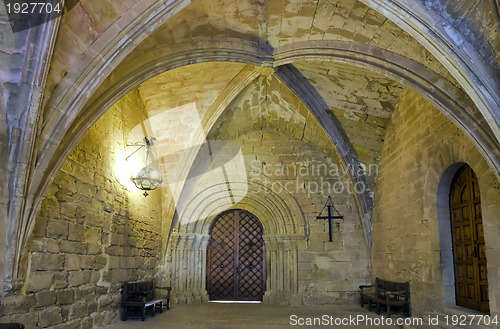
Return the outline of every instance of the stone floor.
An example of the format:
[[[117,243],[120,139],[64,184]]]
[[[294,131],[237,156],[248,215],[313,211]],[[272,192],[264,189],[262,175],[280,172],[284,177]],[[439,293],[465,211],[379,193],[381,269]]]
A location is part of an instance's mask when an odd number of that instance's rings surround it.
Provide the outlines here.
[[[132,318],[126,321],[120,321],[102,328],[107,329],[119,329],[130,328],[139,329],[143,328],[154,329],[172,328],[179,329],[245,329],[256,328],[276,329],[301,327],[306,328],[403,328],[394,324],[399,317],[392,317],[393,326],[379,322],[387,319],[361,308],[359,305],[325,305],[296,307],[266,304],[239,304],[205,303],[204,304],[172,305],[171,309],[162,314],[158,313],[153,317],[147,317],[146,321],[142,322],[137,318]],[[361,319],[358,323],[352,322],[357,318]],[[314,326],[314,324],[314,318],[319,318]],[[338,321],[344,321],[344,326]]]

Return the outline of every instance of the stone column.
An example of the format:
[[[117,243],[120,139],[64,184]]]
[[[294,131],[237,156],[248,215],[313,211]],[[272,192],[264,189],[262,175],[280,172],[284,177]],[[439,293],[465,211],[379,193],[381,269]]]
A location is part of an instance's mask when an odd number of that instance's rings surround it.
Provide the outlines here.
[[[168,255],[167,271],[170,276],[170,284],[172,287],[172,293],[174,301],[178,303],[203,302],[208,300],[208,295],[206,289],[206,252],[207,246],[210,236],[201,234],[172,233],[167,251]]]
[[[267,289],[264,298],[264,302],[268,303],[297,305],[301,305],[301,299],[298,293],[298,253],[301,243],[305,243],[305,237],[298,235],[267,235],[263,236],[266,246]]]
[[[33,176],[33,170],[38,161],[37,146],[37,135],[43,116],[41,112],[42,96],[58,28],[59,20],[50,20],[46,23],[16,32],[11,31],[9,24],[1,24],[0,33],[2,40],[0,47],[4,55],[0,68],[4,73],[0,79],[3,93],[2,104],[0,126],[0,173],[3,177],[0,182],[0,217],[0,230],[2,235],[0,239],[0,271],[3,280],[0,296],[19,290],[25,283],[26,273],[25,248],[34,227],[35,215],[38,209],[38,204],[33,203],[33,192],[29,192],[30,185],[37,185],[33,181],[39,178]],[[4,21],[8,18],[3,14],[0,20]]]

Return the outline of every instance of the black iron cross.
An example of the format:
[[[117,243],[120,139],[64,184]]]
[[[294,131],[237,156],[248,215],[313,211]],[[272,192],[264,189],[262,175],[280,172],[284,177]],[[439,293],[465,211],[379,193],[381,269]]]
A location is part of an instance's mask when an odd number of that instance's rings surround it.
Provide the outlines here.
[[[332,229],[331,225],[332,223],[332,219],[343,219],[344,217],[338,212],[334,206],[330,196],[329,196],[325,206],[320,213],[316,218],[317,219],[328,219],[329,231],[329,242],[332,242]],[[321,215],[325,209],[326,207],[328,211],[328,216],[321,216]],[[334,211],[338,215],[334,216]]]

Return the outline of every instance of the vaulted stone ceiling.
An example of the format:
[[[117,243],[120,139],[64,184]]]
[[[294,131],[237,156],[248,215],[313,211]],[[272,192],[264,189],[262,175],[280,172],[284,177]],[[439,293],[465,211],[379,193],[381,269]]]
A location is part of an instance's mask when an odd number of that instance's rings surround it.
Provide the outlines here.
[[[341,42],[368,45],[374,51],[384,49],[403,58],[417,62],[459,88],[459,84],[450,74],[419,42],[391,21],[361,1],[314,0],[308,1],[292,0],[250,1],[207,0],[190,3],[156,29],[123,60],[92,97],[98,100],[110,86],[121,82],[131,76],[139,77],[140,82],[166,70],[192,63],[210,61],[237,61],[267,66],[279,61],[282,50],[314,48],[313,54],[326,43]],[[56,43],[46,89],[45,122],[57,115],[58,102],[66,91],[66,76],[85,55],[88,47],[129,9],[138,11],[142,6],[132,1],[125,2],[117,1],[100,2],[83,1],[64,16]],[[392,108],[397,101],[398,83],[392,83],[386,96],[371,90],[373,86],[359,80],[350,82],[350,90],[344,90],[336,96],[325,97],[325,91],[339,89],[335,79],[343,79],[340,72],[346,71],[353,77],[367,77],[370,73],[351,66],[335,64],[338,69],[327,67],[334,64],[308,64],[311,60],[318,61],[322,58],[312,58],[295,64],[327,101],[335,114],[340,118],[347,131],[352,131],[353,122],[346,121],[347,117],[358,123],[356,129],[361,129],[356,113],[380,111],[373,117],[388,119]],[[445,8],[453,13],[447,16],[460,18],[457,27],[472,31],[471,26],[483,33],[482,54],[490,61],[495,62],[496,32],[492,11],[480,4],[480,14],[470,15],[472,9],[479,5],[469,2],[458,7],[443,1],[440,5],[433,3],[431,7]],[[382,108],[373,107],[368,100],[358,96],[364,89],[371,99],[383,97]],[[482,117],[474,106],[468,106],[471,115],[481,121]],[[319,66],[323,66],[322,70],[328,70],[330,79],[321,78]],[[372,83],[383,85],[388,83],[386,77],[378,76],[385,81]],[[216,94],[216,90],[205,88],[203,93]],[[79,28],[84,24],[89,27],[84,32]],[[147,82],[148,89],[153,88],[154,82]],[[375,124],[380,127],[386,125],[379,120]],[[189,91],[185,90],[182,97],[189,97]],[[199,78],[206,74],[211,74],[206,71],[199,73]],[[336,69],[339,74],[338,78],[332,74]],[[290,63],[296,59],[284,59]],[[314,81],[322,81],[320,86]]]
[[[333,63],[310,63],[324,61],[322,49],[336,49],[353,45],[365,45],[370,53],[391,62],[392,58],[387,57],[401,55],[399,59],[420,64],[438,77],[460,88],[460,84],[449,72],[424,46],[426,41],[415,39],[382,14],[373,9],[378,6],[368,1],[336,0],[293,0],[251,1],[206,0],[178,4],[174,15],[158,22],[150,30],[155,30],[130,52],[103,83],[99,77],[100,87],[92,95],[87,107],[96,102],[100,107],[99,98],[110,98],[114,86],[121,84],[121,94],[154,76],[168,70],[198,62],[221,61],[234,61],[261,66],[275,66],[293,63],[319,91],[351,137],[354,130],[364,131],[357,117],[364,112],[380,111],[373,117],[389,119],[392,106],[397,102],[398,83],[393,83],[385,96],[369,89],[373,87],[360,80],[350,81],[350,90],[344,90],[337,97],[330,93],[325,97],[325,91],[339,89],[336,79],[332,74],[336,69],[328,68]],[[119,27],[119,22],[151,5],[147,2],[123,1],[96,2],[83,0],[63,17],[56,42],[45,93],[44,127],[51,128],[59,115],[60,103],[68,93],[68,87],[81,79],[73,74],[81,70],[86,58],[93,55],[90,51],[99,37]],[[498,68],[498,32],[495,27],[495,15],[488,5],[471,1],[461,4],[443,1],[422,4],[446,19],[452,19],[454,26],[462,31],[464,35],[482,35],[481,41],[469,39],[477,45],[477,50],[494,68]],[[359,65],[347,67],[350,62],[335,58],[337,72],[347,71],[353,77],[368,77],[370,68],[361,69],[363,60],[359,60]],[[467,113],[478,121],[488,135],[491,131],[476,107],[468,100]],[[384,97],[382,108],[370,104],[370,99],[360,97],[364,90],[373,93],[369,98]],[[385,81],[372,83],[383,85],[396,77],[379,71],[378,76]],[[329,72],[330,79],[320,78],[319,65]],[[387,122],[376,119],[375,125],[383,128]],[[218,91],[204,88],[203,92],[215,95]],[[153,88],[154,82],[148,82],[148,88]],[[186,89],[182,97],[190,97]],[[359,150],[362,155],[371,151]],[[210,74],[204,70],[199,76]],[[359,137],[354,143],[360,147]],[[372,154],[367,158],[376,158],[376,154]],[[381,141],[379,129],[377,140]],[[292,52],[300,49],[299,55]],[[380,55],[379,50],[388,51]],[[315,81],[323,81],[319,86]],[[89,27],[82,31],[81,26]],[[365,119],[372,120],[369,114]]]
[[[114,82],[129,73],[162,60],[169,55],[184,54],[201,49],[232,48],[237,51],[245,48],[265,49],[272,54],[272,49],[313,41],[334,41],[359,42],[400,54],[419,62],[457,84],[442,66],[415,40],[382,15],[360,2],[352,1],[272,1],[263,3],[255,1],[231,1],[211,0],[192,3],[157,29],[132,52],[115,71],[110,82]],[[324,98],[334,115],[338,117],[358,152],[364,161],[376,160],[382,144],[384,132],[402,89],[401,84],[379,74],[345,64],[302,60],[294,64]],[[192,67],[188,65],[160,75],[146,82],[139,88],[149,112],[153,115],[160,108],[164,110],[196,101],[201,116],[238,71],[238,66],[218,64]]]
[[[280,97],[288,101],[302,104],[299,109],[311,115],[321,124],[335,147],[345,156],[343,162],[376,161],[391,114],[403,86],[413,89],[444,113],[468,136],[498,176],[500,165],[500,115],[497,108],[500,103],[500,46],[498,34],[499,0],[482,1],[349,0],[173,0],[165,3],[157,0],[110,0],[106,1],[83,0],[42,33],[44,46],[32,45],[44,49],[36,67],[43,81],[34,83],[27,92],[42,98],[40,108],[36,99],[22,111],[39,113],[40,122],[25,122],[35,133],[27,133],[19,144],[28,145],[29,152],[21,153],[14,161],[27,166],[30,173],[25,189],[30,201],[20,211],[27,228],[31,227],[36,208],[53,178],[72,149],[96,120],[122,96],[138,87],[147,111],[156,112],[178,108],[180,104],[197,104],[205,136],[230,103],[257,79],[279,82]],[[265,98],[277,90],[270,89]],[[16,171],[12,177],[24,174]],[[20,244],[27,242],[24,235]],[[19,197],[12,194],[11,201]],[[22,113],[19,117],[30,118]]]
[[[386,130],[404,85],[413,88],[458,122],[474,120],[470,134],[487,140],[492,133],[478,109],[464,93],[460,84],[450,73],[422,44],[382,14],[373,9],[364,1],[340,0],[290,0],[255,1],[205,0],[185,4],[172,16],[158,22],[151,28],[152,32],[125,57],[93,93],[89,93],[90,99],[79,115],[81,124],[71,129],[76,133],[95,120],[117,99],[142,83],[138,88],[149,118],[158,118],[158,113],[171,110],[184,111],[182,106],[193,104],[198,117],[182,116],[177,120],[162,119],[164,132],[160,134],[168,152],[182,147],[187,148],[200,142],[200,136],[206,136],[231,102],[261,74],[270,81],[276,70],[277,81],[285,82],[286,87],[264,91],[261,97],[283,97],[289,103],[291,97],[302,101],[303,107],[312,111],[310,102],[319,102],[314,116],[330,136],[334,148],[344,156],[344,165],[350,166],[353,161],[368,164],[378,162]],[[81,62],[78,56],[87,56],[87,47],[99,33],[106,34],[112,21],[123,19],[119,14],[141,9],[138,3],[103,3],[96,5],[82,0],[81,6],[66,15],[55,48],[55,54],[47,84],[47,91],[53,91],[47,100],[44,118],[49,121],[57,117],[58,102],[66,93],[64,86],[70,82],[73,64]],[[481,15],[458,26],[466,30],[475,21],[476,28],[496,32],[492,12],[485,12]],[[484,41],[493,47],[483,47],[482,55],[489,60],[494,60],[495,38],[488,35]],[[204,130],[197,140],[193,134],[181,137],[179,131],[192,130],[188,121]],[[89,26],[88,31],[77,33],[75,22]],[[464,15],[470,12],[470,6],[462,6]],[[462,99],[457,109],[447,109],[456,106],[455,99]],[[366,215],[370,212],[367,200]],[[375,185],[372,177],[369,185]],[[447,95],[443,104],[443,93]]]
[[[298,69],[319,92],[330,108],[330,115],[339,118],[360,160],[366,164],[378,163],[386,129],[403,87],[399,83],[373,72],[345,65],[325,62],[304,62],[295,63]],[[212,104],[228,84],[246,65],[235,63],[203,63],[176,69],[161,74],[143,83],[138,89],[153,127],[154,134],[158,138],[161,157],[191,146],[192,132],[196,130]],[[260,90],[257,97],[264,99],[268,96],[273,103],[272,109],[261,109],[274,118],[282,118],[286,124],[281,126],[284,131],[295,131],[287,124],[298,124],[299,135],[301,134],[309,112],[306,108],[288,88],[275,79],[268,80],[264,79],[265,83],[256,81],[246,88],[251,90]],[[239,135],[246,133],[245,129],[256,125],[246,122],[251,118],[242,114],[241,119],[235,128]],[[266,107],[266,101],[258,101],[260,105]],[[163,112],[167,122],[159,118]],[[369,184],[373,187],[373,176]],[[258,128],[262,128],[261,124],[257,122]]]
[[[169,71],[145,82],[139,86],[140,93],[150,116],[152,116],[160,112],[195,102],[200,116],[205,115],[208,109],[222,91],[233,78],[242,70],[245,65],[237,63],[219,63],[206,63],[193,66],[189,66]]]
[[[326,100],[332,112],[340,121],[362,162],[369,163],[378,162],[378,158],[384,139],[385,130],[390,121],[391,115],[398,101],[402,88],[401,84],[378,74],[366,70],[339,64],[319,62],[298,62],[296,66],[319,92],[322,97]]]
[[[253,51],[259,56],[270,55],[293,44],[310,46],[312,42],[337,41],[361,43],[395,53],[421,64],[457,86],[459,85],[448,72],[423,46],[385,17],[359,1],[271,1],[267,2],[210,0],[192,3],[157,29],[134,50],[123,62],[108,81],[116,82],[131,72],[145,70],[147,75],[161,72],[158,63],[166,62],[166,69],[175,67],[180,64],[169,63],[169,56],[182,60],[182,56],[196,51],[211,49],[216,50],[227,49]],[[304,59],[293,63],[325,100],[330,109],[329,115],[338,118],[360,160],[365,163],[377,163],[384,140],[384,134],[403,87],[399,82],[378,73],[347,64]],[[158,112],[194,102],[201,118],[206,114],[210,106],[239,71],[243,69],[243,65],[217,63],[219,64],[187,65],[159,75],[143,83],[139,88],[149,114],[153,116]],[[173,140],[176,130],[172,127],[167,140]],[[158,69],[152,72],[147,67],[153,65]]]

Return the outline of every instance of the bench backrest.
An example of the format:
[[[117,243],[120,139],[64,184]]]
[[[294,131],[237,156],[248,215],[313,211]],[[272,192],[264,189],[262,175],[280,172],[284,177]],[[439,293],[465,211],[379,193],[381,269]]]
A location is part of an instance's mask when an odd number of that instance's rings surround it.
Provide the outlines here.
[[[386,285],[386,281],[378,278],[376,278],[375,285],[375,290],[377,298],[385,299],[385,294],[386,288],[385,290]]]
[[[144,282],[125,282],[123,286],[122,295],[122,301],[141,301],[145,298],[147,300],[153,298],[154,294],[154,281],[146,281]]]
[[[376,278],[375,286],[376,292],[377,297],[386,299],[385,298],[385,292],[389,291],[392,292],[399,292],[404,294],[404,299],[408,301],[409,300],[410,290],[410,286],[409,282],[395,282],[383,280],[379,278]]]

